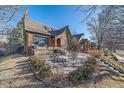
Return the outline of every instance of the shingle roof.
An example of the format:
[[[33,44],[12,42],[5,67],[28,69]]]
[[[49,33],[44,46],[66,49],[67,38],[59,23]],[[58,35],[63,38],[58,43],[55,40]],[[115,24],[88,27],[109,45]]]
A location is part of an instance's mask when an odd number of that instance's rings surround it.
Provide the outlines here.
[[[82,34],[78,34],[71,36],[74,37],[79,40],[83,35],[84,37],[84,33],[80,33]]]
[[[67,30],[68,28],[68,26],[66,26],[58,30],[53,31],[49,31],[49,33],[53,36],[57,36],[64,32],[66,28]]]
[[[25,11],[24,18],[25,30],[29,31],[33,33],[39,33],[44,35],[57,36],[61,34],[61,33],[65,31],[65,29],[68,29],[68,26],[66,26],[60,29],[56,30],[53,28],[47,25],[42,24],[38,22],[30,20],[28,17],[28,13],[29,12]]]
[[[27,10],[24,15],[24,18],[25,30],[27,30],[34,33],[39,33],[45,35],[51,35],[48,31],[54,30],[54,29],[48,26],[35,21],[30,20],[28,17]]]

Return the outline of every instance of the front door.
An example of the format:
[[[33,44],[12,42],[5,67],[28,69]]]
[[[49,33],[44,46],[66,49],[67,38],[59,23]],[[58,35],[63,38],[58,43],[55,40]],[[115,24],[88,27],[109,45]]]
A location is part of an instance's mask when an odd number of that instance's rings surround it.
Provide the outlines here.
[[[61,47],[61,39],[59,37],[57,40],[57,47]]]

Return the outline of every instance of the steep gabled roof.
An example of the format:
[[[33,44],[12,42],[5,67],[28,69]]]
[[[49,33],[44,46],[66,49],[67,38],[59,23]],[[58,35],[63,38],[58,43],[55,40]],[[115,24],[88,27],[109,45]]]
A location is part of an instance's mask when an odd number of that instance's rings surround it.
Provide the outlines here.
[[[49,33],[53,36],[57,36],[64,32],[66,30],[64,29],[69,29],[68,26],[66,26],[62,28],[54,31],[49,31]]]
[[[67,26],[63,27],[63,28],[56,30],[53,28],[47,25],[45,25],[35,21],[33,21],[29,19],[27,9],[24,14],[24,18],[25,30],[29,31],[33,33],[37,33],[45,35],[56,36],[57,36],[64,32],[66,30],[64,29],[69,29],[69,27]]]
[[[39,33],[45,35],[51,35],[48,31],[54,30],[54,29],[48,26],[35,21],[33,21],[28,18],[28,15],[27,10],[24,15],[24,18],[25,30],[27,30],[34,33]]]
[[[82,34],[78,34],[71,36],[74,37],[78,40],[80,40],[81,37],[84,36],[84,33],[80,33]]]
[[[85,44],[83,43],[88,42],[88,39],[83,39],[79,42],[82,44]]]

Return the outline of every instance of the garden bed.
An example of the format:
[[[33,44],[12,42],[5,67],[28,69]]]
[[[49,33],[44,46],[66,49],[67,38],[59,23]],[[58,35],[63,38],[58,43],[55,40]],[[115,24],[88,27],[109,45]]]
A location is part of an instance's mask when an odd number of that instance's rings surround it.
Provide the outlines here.
[[[36,78],[45,84],[46,87],[79,87],[77,86],[84,83],[93,84],[93,82],[98,81],[96,80],[95,80],[97,76],[98,75],[94,73],[95,69],[96,65],[95,67],[96,62],[94,58],[88,58],[86,62],[87,63],[80,63],[80,65],[76,66],[72,61],[72,65],[71,63],[70,66],[66,65],[64,66],[63,64],[57,63],[54,62],[51,67],[47,64],[49,63],[45,64],[42,64],[45,61],[41,60],[40,61],[36,59],[33,61],[29,61],[29,64]],[[55,66],[56,63],[56,68]],[[50,69],[48,68],[50,67]],[[53,74],[50,74],[51,73]],[[40,62],[41,64],[40,63],[39,65]]]
[[[70,83],[69,85],[68,82],[65,80],[61,80],[60,82],[59,77],[57,81],[57,77],[50,80],[49,78],[48,80],[43,78],[40,74],[32,65],[30,61],[28,61],[29,66],[35,77],[37,79],[42,82],[43,82],[43,83],[45,87],[51,87],[60,88],[67,87],[71,87]]]

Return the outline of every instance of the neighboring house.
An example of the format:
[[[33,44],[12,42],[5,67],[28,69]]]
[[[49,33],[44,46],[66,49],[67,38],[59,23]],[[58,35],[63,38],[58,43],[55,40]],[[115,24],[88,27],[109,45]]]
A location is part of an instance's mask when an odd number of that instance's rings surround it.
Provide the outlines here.
[[[9,44],[7,43],[9,43],[8,39],[8,35],[1,33],[0,34],[0,52],[2,53],[1,56],[2,54],[5,55],[9,53]]]
[[[85,52],[91,50],[95,48],[95,44],[94,43],[89,41],[88,39],[84,38],[84,33],[82,33],[80,34],[74,35],[72,36],[74,40],[78,41],[80,43],[81,49],[81,50]]]
[[[84,40],[84,33],[80,33],[82,34],[77,34],[72,36],[73,38],[74,39],[80,42],[83,38]]]
[[[83,51],[87,52],[87,51],[95,49],[96,47],[95,43],[90,41],[87,39],[82,39],[81,42],[82,47],[81,45],[82,52]]]
[[[0,33],[0,50],[6,49],[8,41],[7,35]]]
[[[8,43],[7,35],[1,34],[0,35],[0,43]]]

